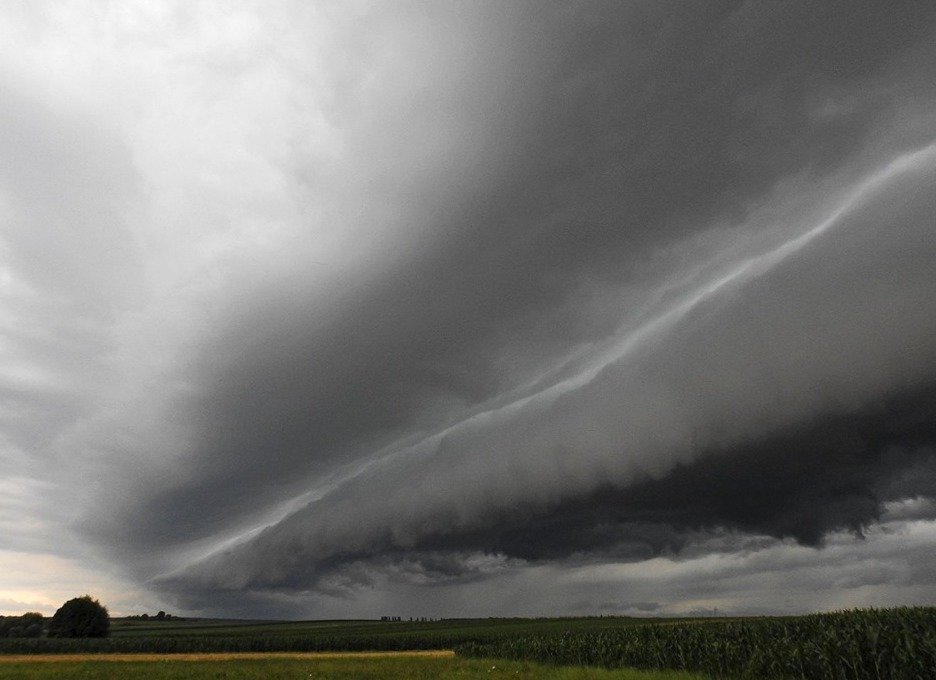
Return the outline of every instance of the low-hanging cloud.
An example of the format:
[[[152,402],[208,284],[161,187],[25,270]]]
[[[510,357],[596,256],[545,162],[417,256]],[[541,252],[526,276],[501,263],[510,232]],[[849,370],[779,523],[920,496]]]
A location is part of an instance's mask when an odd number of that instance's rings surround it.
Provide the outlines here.
[[[619,353],[601,366],[510,403],[477,414],[425,440],[387,451],[322,497],[240,545],[217,554],[171,579],[210,589],[314,589],[322,578],[352,562],[395,554],[467,550],[533,560],[599,552],[632,560],[680,550],[693,539],[686,532],[727,528],[815,543],[831,530],[858,529],[878,518],[885,502],[934,493],[932,409],[936,331],[929,308],[936,289],[930,273],[936,255],[929,237],[934,201],[926,189],[936,178],[936,148],[930,147],[895,161],[861,184],[820,225],[771,252],[752,259],[615,343]],[[928,472],[910,489],[898,476],[912,467]],[[901,313],[890,298],[894,286],[901,290],[900,304],[918,313]]]
[[[521,599],[552,580],[565,585],[559,608],[670,612],[718,606],[701,595],[728,588],[686,571],[717,562],[742,583],[765,555],[861,554],[861,535],[881,549],[879,602],[927,590],[925,573],[898,585],[899,532],[907,530],[921,551],[933,521],[934,251],[932,235],[936,83],[936,8],[927,3],[610,2],[406,3],[394,7],[295,1],[212,3],[123,3],[90,14],[78,4],[11,6],[0,11],[0,118],[7,133],[0,142],[0,476],[0,548],[69,559],[130,584],[115,610],[169,606],[238,615],[372,614],[419,594],[438,613],[537,613]],[[678,572],[672,596],[643,581],[624,599],[600,578],[648,560]]]

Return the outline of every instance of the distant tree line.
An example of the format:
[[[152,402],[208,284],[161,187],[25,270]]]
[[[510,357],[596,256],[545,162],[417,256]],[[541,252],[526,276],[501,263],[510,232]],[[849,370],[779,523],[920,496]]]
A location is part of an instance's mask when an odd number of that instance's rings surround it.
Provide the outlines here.
[[[159,611],[156,615],[151,615],[147,613],[143,613],[138,615],[131,615],[126,617],[127,619],[134,620],[140,620],[147,621],[151,620],[160,621],[167,621],[171,620],[176,621],[184,620],[183,618],[167,613],[164,611]]]
[[[88,594],[65,602],[50,619],[46,619],[41,613],[29,612],[19,616],[0,616],[0,638],[36,638],[46,636],[52,638],[73,638],[104,637],[108,636],[110,620],[107,609]]]
[[[44,634],[45,628],[44,624],[45,618],[41,613],[33,612],[28,612],[19,616],[0,616],[0,637],[40,637]]]

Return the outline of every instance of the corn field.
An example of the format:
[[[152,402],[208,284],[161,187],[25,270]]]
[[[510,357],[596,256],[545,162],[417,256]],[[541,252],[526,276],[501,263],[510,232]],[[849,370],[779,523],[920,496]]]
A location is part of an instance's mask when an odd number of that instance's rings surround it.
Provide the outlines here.
[[[29,639],[25,638],[0,639],[0,653],[11,654],[104,653],[162,653],[261,652],[369,651],[401,651],[439,649],[450,649],[469,638],[463,635],[423,635],[377,636],[265,635],[261,636],[209,636],[80,638],[82,639],[48,638]],[[491,639],[482,635],[474,636],[476,640]]]
[[[589,617],[553,619],[451,619],[428,622],[318,621],[241,622],[220,620],[178,619],[162,622],[146,622],[115,619],[112,623],[110,637],[101,639],[33,638],[0,638],[0,654],[101,653],[162,653],[312,651],[398,651],[432,649],[451,649],[459,644],[489,642],[534,634],[545,634],[570,630],[591,631],[642,624],[641,620],[624,617]]]
[[[594,632],[571,632],[555,635],[533,635],[485,643],[468,643],[455,648],[459,655],[521,659],[560,665],[587,665],[614,668],[667,669],[700,672],[715,678],[826,680],[933,680],[936,676],[936,608],[913,607],[884,610],[856,610],[786,619],[769,619],[648,625]]]

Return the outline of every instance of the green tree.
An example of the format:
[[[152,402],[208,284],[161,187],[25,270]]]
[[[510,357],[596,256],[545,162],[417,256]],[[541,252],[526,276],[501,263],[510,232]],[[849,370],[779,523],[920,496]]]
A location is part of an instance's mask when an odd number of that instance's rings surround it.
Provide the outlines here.
[[[28,612],[20,616],[0,616],[0,638],[7,637],[38,637],[42,635],[44,618],[41,613],[33,612]]]
[[[44,617],[41,613],[35,612],[27,612],[21,616],[21,625],[23,629],[23,637],[40,637],[43,632]]]
[[[65,602],[55,613],[50,621],[48,636],[53,637],[73,638],[80,637],[107,637],[109,630],[109,617],[107,609],[88,594]]]
[[[29,626],[35,624],[43,624],[44,620],[44,616],[40,613],[36,612],[26,612],[20,617],[22,622],[22,626]]]

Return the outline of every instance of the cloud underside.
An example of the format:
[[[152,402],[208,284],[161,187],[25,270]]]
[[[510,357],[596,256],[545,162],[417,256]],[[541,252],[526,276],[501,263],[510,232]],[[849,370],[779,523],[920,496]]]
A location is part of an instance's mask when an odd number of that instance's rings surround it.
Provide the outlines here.
[[[830,532],[863,530],[878,523],[888,503],[932,498],[936,492],[936,398],[933,264],[936,252],[930,233],[934,202],[926,188],[936,179],[936,152],[931,147],[898,160],[863,181],[810,230],[771,250],[746,260],[675,301],[637,328],[628,330],[574,373],[454,424],[432,436],[389,449],[311,503],[248,540],[167,578],[163,584],[189,593],[203,590],[311,591],[372,585],[373,573],[398,572],[429,582],[484,578],[491,564],[646,560],[661,555],[691,555],[711,547],[713,536],[733,537],[724,549],[746,544],[744,538],[771,537],[819,547]]]
[[[936,6],[932,3],[575,1],[369,4],[276,2],[206,3],[125,3],[91,14],[65,3],[0,9],[0,326],[0,552],[42,554],[122,579],[148,593],[121,607],[195,609],[221,615],[315,615],[305,596],[336,617],[423,598],[444,614],[534,613],[518,594],[557,591],[557,614],[607,602],[610,610],[661,612],[746,579],[772,559],[799,577],[826,558],[881,599],[932,597],[934,578],[907,562],[936,544],[936,237]],[[801,606],[822,588],[844,593],[835,580],[802,576]],[[673,577],[655,584],[629,568],[643,563]],[[627,600],[613,594],[617,578],[635,585]],[[865,553],[882,562],[849,567]]]
[[[827,417],[733,451],[710,451],[658,478],[638,481],[624,488],[603,485],[588,493],[552,504],[518,503],[509,508],[484,507],[474,529],[441,528],[422,536],[400,541],[387,526],[364,547],[320,557],[314,544],[305,543],[305,533],[314,531],[317,508],[311,506],[301,519],[275,528],[243,547],[221,554],[181,576],[170,577],[165,584],[185,594],[187,605],[204,607],[221,591],[269,593],[280,591],[315,592],[344,596],[388,579],[423,584],[477,581],[519,565],[639,562],[662,556],[679,560],[706,554],[745,551],[773,544],[763,539],[790,539],[804,546],[824,548],[827,537],[845,531],[861,537],[868,528],[893,519],[886,509],[898,504],[909,508],[897,519],[936,520],[936,506],[922,499],[936,499],[936,386],[890,399],[867,410]],[[244,564],[253,562],[254,578],[242,580]],[[374,517],[360,516],[361,527],[374,523]]]

